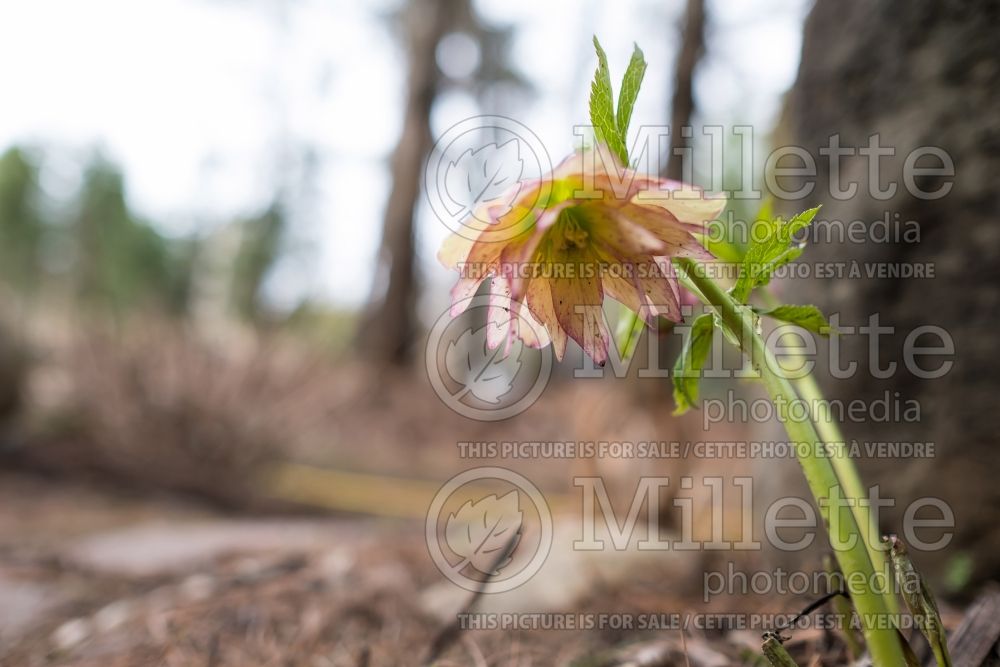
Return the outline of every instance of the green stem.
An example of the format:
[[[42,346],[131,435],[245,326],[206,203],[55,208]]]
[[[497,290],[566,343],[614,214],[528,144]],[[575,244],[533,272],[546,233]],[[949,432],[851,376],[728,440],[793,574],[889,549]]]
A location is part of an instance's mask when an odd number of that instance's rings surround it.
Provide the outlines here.
[[[892,574],[891,565],[881,544],[879,527],[867,501],[867,493],[856,466],[846,450],[846,441],[837,423],[833,418],[820,386],[812,374],[807,374],[794,382],[798,393],[810,410],[810,415],[819,436],[828,447],[833,468],[843,488],[844,494],[849,500],[858,525],[866,527],[863,538],[867,552],[874,568],[880,572],[885,585],[882,592],[887,607],[892,614],[899,615],[899,604],[891,588]],[[773,295],[763,289],[759,291],[765,306],[771,310],[779,304]],[[790,348],[786,352],[797,367],[803,361],[802,356]]]
[[[787,651],[778,639],[774,636],[768,636],[764,641],[762,645],[762,652],[772,667],[798,667]]]
[[[621,359],[626,360],[630,358],[634,352],[636,348],[643,329],[644,323],[637,313],[630,310],[620,319],[616,333],[616,338],[618,342],[619,355]]]
[[[775,371],[779,366],[761,336],[755,330],[751,311],[738,303],[725,291],[701,272],[698,265],[687,257],[676,261],[716,311],[723,324],[735,338],[742,351],[763,380],[771,398],[778,409],[778,415],[791,441],[811,445],[795,448],[807,482],[828,529],[832,525],[829,497],[834,490],[841,491],[841,485],[829,459],[815,449],[822,442],[811,422],[791,419],[786,409],[798,399],[794,388],[787,378]],[[869,587],[874,579],[874,569],[853,512],[838,512],[836,519],[842,519],[848,535],[856,537],[847,545],[837,545],[839,536],[830,535],[836,557],[850,587],[852,601],[861,618],[865,636],[874,664],[880,667],[893,667],[905,664],[903,654],[882,595]]]
[[[853,612],[853,608],[849,600],[841,596],[837,596],[831,601],[838,618],[843,638],[848,647],[850,656],[853,661],[859,660],[864,652],[851,623]],[[842,575],[835,565],[831,556],[827,554],[823,558],[824,569],[829,576]]]

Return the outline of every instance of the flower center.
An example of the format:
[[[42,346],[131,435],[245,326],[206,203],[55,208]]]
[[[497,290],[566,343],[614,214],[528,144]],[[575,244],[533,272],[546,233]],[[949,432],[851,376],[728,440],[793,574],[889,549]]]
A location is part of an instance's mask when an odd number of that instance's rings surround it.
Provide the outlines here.
[[[582,249],[586,247],[589,239],[589,233],[583,228],[575,215],[569,210],[565,210],[561,216],[560,224],[563,242],[562,249],[568,249],[573,247]]]

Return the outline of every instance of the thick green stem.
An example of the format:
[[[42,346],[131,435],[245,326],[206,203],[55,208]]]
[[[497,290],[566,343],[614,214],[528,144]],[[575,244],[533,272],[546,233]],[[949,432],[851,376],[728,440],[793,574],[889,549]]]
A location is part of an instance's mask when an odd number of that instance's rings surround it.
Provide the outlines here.
[[[830,447],[830,458],[836,474],[843,488],[845,497],[849,499],[858,525],[866,528],[863,537],[868,554],[875,569],[881,573],[883,588],[882,593],[889,611],[894,614],[899,614],[899,606],[890,584],[892,580],[891,566],[881,543],[878,524],[869,506],[865,489],[857,469],[846,448],[846,443],[814,377],[807,375],[795,383],[800,396],[808,405],[819,436]]]
[[[677,262],[716,311],[723,324],[735,338],[741,349],[764,382],[790,439],[807,446],[795,447],[807,482],[828,529],[841,526],[847,529],[847,544],[839,544],[841,536],[829,532],[836,557],[847,582],[855,608],[860,616],[867,644],[875,666],[895,667],[906,663],[883,596],[873,588],[874,569],[853,511],[831,513],[830,496],[836,492],[843,499],[840,482],[829,459],[817,449],[822,442],[811,422],[792,420],[788,414],[788,408],[799,398],[789,380],[775,371],[779,366],[761,336],[756,332],[751,311],[737,302],[713,281],[705,276],[693,260],[682,258]]]
[[[812,374],[807,374],[795,381],[795,386],[800,397],[808,407],[818,435],[828,447],[832,464],[846,496],[849,500],[858,525],[866,528],[863,537],[865,545],[874,568],[881,573],[884,586],[882,593],[887,607],[892,614],[899,614],[900,608],[891,586],[892,574],[891,566],[881,543],[879,527],[867,501],[867,494],[856,466],[846,450],[846,441],[837,423],[833,418],[820,386]],[[777,306],[778,302],[768,291],[761,290],[762,301],[769,309]],[[800,365],[803,360],[791,347],[787,352],[796,366]]]

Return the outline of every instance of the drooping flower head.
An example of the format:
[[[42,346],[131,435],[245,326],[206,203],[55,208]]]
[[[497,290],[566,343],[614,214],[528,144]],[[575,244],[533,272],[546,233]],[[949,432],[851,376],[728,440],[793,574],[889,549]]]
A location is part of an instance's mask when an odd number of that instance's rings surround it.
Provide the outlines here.
[[[452,291],[452,316],[462,313],[485,279],[490,279],[487,344],[494,349],[503,344],[507,353],[517,337],[533,348],[552,344],[557,357],[562,360],[569,337],[599,364],[606,362],[610,337],[601,306],[607,295],[641,316],[652,327],[659,316],[678,322],[681,318],[678,282],[670,260],[674,257],[711,258],[693,234],[705,233],[705,225],[719,214],[726,201],[707,195],[693,186],[651,177],[626,168],[601,143],[595,148],[576,152],[543,178],[517,184],[508,195],[480,205],[459,230],[445,241],[438,255],[444,266],[460,271],[460,279]],[[519,326],[525,322],[542,326]]]

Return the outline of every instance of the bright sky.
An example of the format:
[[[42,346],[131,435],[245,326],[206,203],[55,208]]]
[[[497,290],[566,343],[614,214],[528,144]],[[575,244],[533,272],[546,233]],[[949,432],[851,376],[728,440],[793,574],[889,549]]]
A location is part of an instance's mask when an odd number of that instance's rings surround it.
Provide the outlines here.
[[[403,89],[402,54],[381,17],[395,6],[393,0],[259,0],[244,2],[225,0],[34,0],[0,4],[0,149],[17,141],[56,150],[42,181],[57,196],[75,185],[68,177],[95,146],[124,167],[132,205],[173,234],[205,229],[266,206],[278,183],[296,179],[286,152],[308,146],[319,160],[309,195],[294,211],[296,253],[271,280],[272,298],[289,304],[306,294],[349,307],[366,300],[388,184],[386,162],[399,132]],[[620,76],[635,40],[643,47],[650,68],[634,114],[637,123],[664,123],[682,0],[474,0],[486,22],[517,27],[511,60],[540,93],[527,107],[504,111],[535,131],[555,158],[573,149],[572,124],[586,122],[586,97],[594,63],[589,37],[596,31],[609,54],[613,77]],[[765,136],[776,118],[781,96],[794,79],[800,51],[800,30],[809,0],[710,0],[710,53],[695,85],[701,118],[720,124],[751,123]],[[447,230],[423,209],[419,228],[422,263],[429,282],[442,284],[450,278],[433,261],[434,249]],[[471,99],[450,94],[434,109],[434,134],[479,111]]]

